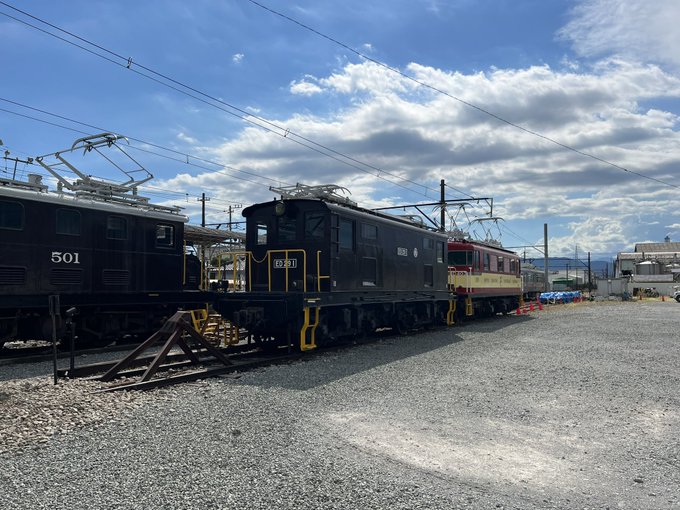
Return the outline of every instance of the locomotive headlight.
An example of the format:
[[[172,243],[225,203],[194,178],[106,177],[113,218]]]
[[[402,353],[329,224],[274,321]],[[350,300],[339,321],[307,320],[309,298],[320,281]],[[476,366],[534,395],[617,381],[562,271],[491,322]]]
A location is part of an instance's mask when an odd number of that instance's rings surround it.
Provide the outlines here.
[[[285,214],[286,210],[286,206],[284,202],[277,202],[275,206],[275,210],[274,211],[276,216],[282,216]]]

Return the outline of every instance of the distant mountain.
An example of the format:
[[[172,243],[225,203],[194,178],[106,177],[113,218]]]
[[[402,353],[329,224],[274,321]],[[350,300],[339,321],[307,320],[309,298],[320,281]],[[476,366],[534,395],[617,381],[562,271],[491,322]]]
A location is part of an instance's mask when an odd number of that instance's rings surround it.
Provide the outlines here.
[[[549,271],[564,271],[567,269],[587,270],[588,266],[587,258],[579,259],[578,260],[566,257],[548,257],[548,267]],[[591,270],[598,275],[613,275],[613,270],[612,263],[606,261],[596,260],[591,260]],[[544,268],[544,258],[527,258],[526,261],[541,269]]]

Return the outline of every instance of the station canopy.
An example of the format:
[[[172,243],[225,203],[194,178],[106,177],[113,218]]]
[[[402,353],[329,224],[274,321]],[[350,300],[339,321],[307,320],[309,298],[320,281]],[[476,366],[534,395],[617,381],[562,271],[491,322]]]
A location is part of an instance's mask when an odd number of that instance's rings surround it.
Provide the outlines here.
[[[185,224],[184,233],[185,239],[188,244],[193,244],[207,246],[220,244],[231,241],[245,242],[245,232],[236,232],[224,229],[224,230],[198,226],[189,224]]]

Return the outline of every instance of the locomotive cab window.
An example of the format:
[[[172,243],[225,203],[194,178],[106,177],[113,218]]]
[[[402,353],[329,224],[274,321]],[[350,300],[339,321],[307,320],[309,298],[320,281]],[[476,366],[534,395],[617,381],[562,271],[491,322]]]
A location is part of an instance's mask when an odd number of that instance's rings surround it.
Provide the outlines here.
[[[0,201],[0,229],[17,230],[22,230],[24,226],[24,208],[22,204],[18,202]]]
[[[156,241],[156,247],[162,247],[169,248],[174,247],[174,225],[157,224],[155,237]]]
[[[445,258],[445,246],[443,242],[437,242],[437,263],[443,263]]]
[[[56,234],[78,236],[81,234],[81,215],[79,211],[70,209],[57,209],[56,214]]]
[[[123,240],[127,239],[127,221],[125,218],[114,216],[109,216],[107,219],[107,230],[106,235],[107,239]]]
[[[472,251],[452,251],[448,253],[448,264],[454,266],[467,266],[472,265]]]
[[[304,215],[304,236],[306,240],[324,239],[325,229],[325,219],[326,215],[322,212],[306,212]]]
[[[267,245],[268,241],[268,228],[267,224],[263,223],[257,223],[256,228],[256,236],[257,234],[256,243],[258,245]]]
[[[295,218],[285,216],[281,216],[277,218],[278,236],[278,242],[296,241],[297,222]]]

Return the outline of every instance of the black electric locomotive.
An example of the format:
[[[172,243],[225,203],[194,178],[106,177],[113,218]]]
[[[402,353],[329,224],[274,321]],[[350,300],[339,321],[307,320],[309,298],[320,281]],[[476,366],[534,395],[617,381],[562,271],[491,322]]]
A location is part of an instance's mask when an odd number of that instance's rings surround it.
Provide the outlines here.
[[[282,199],[250,206],[242,211],[246,221],[246,252],[233,256],[246,258],[245,280],[246,292],[218,296],[214,305],[224,318],[247,330],[263,346],[298,346],[304,351],[328,340],[365,335],[381,328],[392,328],[403,331],[439,323],[452,323],[454,298],[448,289],[447,237],[412,221],[361,209],[343,197],[331,192],[336,186],[303,187],[299,185],[292,189],[281,188]]]
[[[11,179],[0,179],[0,244],[2,248],[0,263],[0,345],[9,340],[51,339],[53,327],[48,302],[50,296],[59,296],[60,311],[76,308],[77,334],[82,344],[104,343],[123,334],[143,334],[152,331],[179,307],[205,307],[206,296],[199,292],[200,264],[196,256],[185,256],[184,224],[187,220],[177,208],[152,205],[134,193],[136,182],[119,185],[95,180],[71,167],[81,177],[73,183],[54,172],[54,167],[39,159],[40,164],[56,176],[59,188],[50,192],[38,174],[31,175],[28,182]],[[78,140],[71,150],[91,150],[101,146],[112,146],[119,137],[104,134]],[[63,334],[63,318],[58,316],[59,335]],[[58,161],[66,161],[61,153],[54,153]]]

